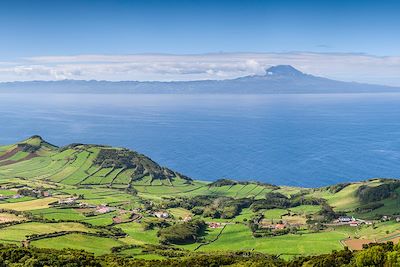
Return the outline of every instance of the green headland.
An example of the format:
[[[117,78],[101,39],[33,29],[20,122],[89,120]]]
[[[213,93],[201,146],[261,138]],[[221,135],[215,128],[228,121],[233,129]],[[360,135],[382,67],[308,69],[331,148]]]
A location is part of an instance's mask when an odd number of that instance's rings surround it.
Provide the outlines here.
[[[146,156],[131,150],[100,145],[73,144],[63,147],[58,147],[45,141],[38,135],[15,144],[0,146],[0,242],[6,247],[31,249],[73,249],[84,250],[97,256],[111,255],[137,259],[151,260],[160,259],[166,260],[199,257],[206,255],[272,255],[276,259],[289,260],[295,258],[329,253],[347,248],[351,251],[357,251],[370,243],[383,244],[390,241],[396,244],[400,237],[400,180],[378,178],[360,182],[339,184],[320,188],[304,188],[274,185],[256,182],[243,182],[225,179],[208,182],[194,180],[180,173],[161,166]]]

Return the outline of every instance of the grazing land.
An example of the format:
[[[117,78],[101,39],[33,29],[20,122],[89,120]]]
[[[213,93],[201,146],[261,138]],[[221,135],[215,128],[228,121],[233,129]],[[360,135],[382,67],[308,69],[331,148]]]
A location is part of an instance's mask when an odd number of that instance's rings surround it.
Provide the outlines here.
[[[241,182],[228,179],[221,179],[211,182],[193,180],[185,175],[161,166],[146,156],[130,150],[105,146],[78,144],[58,147],[48,143],[37,135],[19,143],[0,147],[0,242],[30,248],[83,249],[98,256],[108,254],[131,256],[140,259],[162,259],[215,252],[229,253],[240,252],[273,254],[285,259],[301,256],[323,254],[347,247],[351,250],[359,250],[368,243],[398,243],[400,238],[400,181],[393,179],[374,179],[353,183],[339,184],[321,188],[305,188],[280,186],[256,182]]]

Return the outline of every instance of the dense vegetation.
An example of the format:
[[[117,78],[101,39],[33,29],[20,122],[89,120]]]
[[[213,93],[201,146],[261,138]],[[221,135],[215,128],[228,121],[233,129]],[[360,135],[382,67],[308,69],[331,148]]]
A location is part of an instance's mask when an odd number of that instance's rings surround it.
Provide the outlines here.
[[[394,194],[395,189],[399,188],[400,186],[400,181],[395,180],[391,180],[383,184],[373,187],[365,185],[359,187],[357,191],[357,195],[361,201],[361,202],[365,203],[369,203],[382,200],[389,197],[393,194]]]
[[[339,192],[343,189],[349,185],[351,184],[349,183],[338,183],[340,184],[332,185],[331,185],[325,188],[330,192],[333,193],[337,193]]]
[[[100,166],[104,168],[125,168],[134,169],[133,177],[136,179],[140,179],[148,175],[149,175],[156,179],[171,179],[175,178],[178,174],[166,168],[160,166],[149,158],[143,155],[136,152],[125,149],[101,148],[99,152],[93,163]]]
[[[4,245],[0,245],[0,266],[11,266],[27,267],[35,266],[39,267],[46,266],[81,266],[94,267],[109,266],[113,267],[120,266],[132,267],[141,266],[156,266],[160,267],[191,266],[195,267],[208,266],[250,266],[255,267],[272,266],[281,267],[285,266],[292,267],[314,266],[323,267],[340,266],[355,267],[374,266],[378,267],[389,266],[400,266],[400,246],[390,243],[386,244],[374,245],[367,246],[364,250],[357,252],[353,252],[347,249],[316,256],[300,257],[287,261],[278,258],[278,257],[249,252],[223,253],[201,253],[189,255],[184,258],[173,258],[162,260],[144,260],[118,255],[113,255],[95,256],[89,252],[68,249],[64,250],[29,248],[21,248],[14,246]]]
[[[178,223],[159,230],[157,234],[162,244],[184,244],[193,243],[199,240],[199,239],[204,233],[206,229],[206,225],[204,221],[200,220],[195,220],[188,222]]]
[[[164,201],[161,207],[166,208],[171,208],[180,207],[191,210],[194,214],[199,215],[203,215],[204,217],[217,218],[230,219],[240,214],[243,208],[248,208],[254,201],[254,199],[246,198],[234,199],[236,198],[228,197],[211,196],[206,195],[206,196],[185,197],[177,198],[169,198]]]
[[[241,185],[256,184],[260,185],[273,189],[278,189],[281,187],[267,183],[263,183],[258,181],[238,181],[230,179],[222,178],[223,179],[219,179],[209,184],[209,187],[217,187],[228,186]]]
[[[301,193],[293,195],[289,198],[289,197],[278,192],[270,192],[265,195],[265,199],[261,199],[254,201],[251,207],[252,210],[257,211],[263,209],[271,209],[280,208],[284,209],[292,207],[296,207],[302,205],[321,205],[326,203],[326,200],[318,198],[307,196]]]

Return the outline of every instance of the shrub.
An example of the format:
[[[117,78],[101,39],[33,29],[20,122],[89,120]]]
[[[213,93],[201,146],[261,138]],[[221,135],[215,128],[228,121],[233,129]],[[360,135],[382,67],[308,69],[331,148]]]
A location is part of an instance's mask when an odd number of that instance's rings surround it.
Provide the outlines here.
[[[200,236],[203,235],[206,228],[206,223],[201,220],[194,220],[189,222],[179,223],[173,225],[159,230],[157,234],[162,244],[184,244],[193,243],[199,240]]]

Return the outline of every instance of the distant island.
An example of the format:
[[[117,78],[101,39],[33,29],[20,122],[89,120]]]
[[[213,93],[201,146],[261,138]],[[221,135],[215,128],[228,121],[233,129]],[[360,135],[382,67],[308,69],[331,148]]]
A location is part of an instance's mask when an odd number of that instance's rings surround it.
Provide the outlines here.
[[[351,183],[344,183],[318,188],[289,187],[256,182],[246,182],[227,179],[217,179],[212,182],[194,180],[176,171],[161,166],[143,154],[123,148],[100,145],[76,144],[59,147],[49,143],[39,136],[33,136],[15,144],[0,146],[0,254],[12,263],[28,258],[47,264],[36,266],[54,266],[54,261],[74,262],[76,257],[87,260],[87,266],[124,266],[301,266],[308,262],[322,266],[337,266],[360,260],[369,260],[369,255],[380,255],[385,262],[386,253],[395,253],[399,239],[400,215],[400,180],[379,178]],[[329,265],[319,265],[320,260],[324,262]],[[116,261],[122,265],[111,265]],[[60,255],[69,255],[68,259]]]
[[[76,80],[44,81],[9,82],[0,83],[0,93],[72,93],[135,94],[311,94],[316,93],[320,94],[343,93],[396,93],[400,92],[400,87],[394,87],[388,86],[338,81],[306,74],[289,65],[279,65],[267,69],[264,75],[245,76],[240,78],[224,80],[175,81],[169,82],[162,82],[150,81],[146,82],[132,81],[118,81],[120,82],[90,80],[92,81]]]

